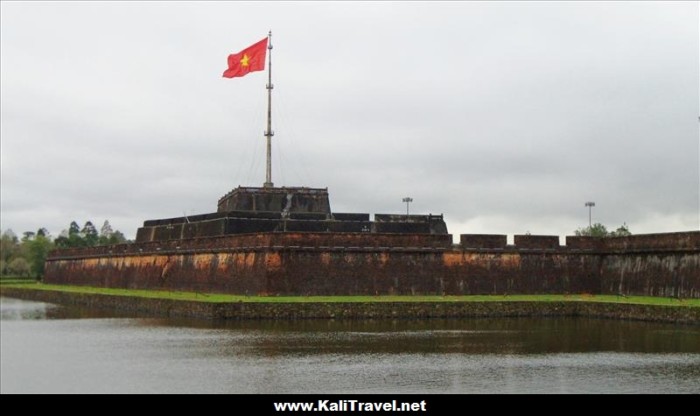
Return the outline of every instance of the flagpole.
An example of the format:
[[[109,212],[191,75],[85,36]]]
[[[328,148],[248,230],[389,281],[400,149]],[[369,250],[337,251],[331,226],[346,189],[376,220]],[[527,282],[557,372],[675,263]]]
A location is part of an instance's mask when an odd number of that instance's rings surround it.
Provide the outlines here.
[[[273,87],[271,79],[272,57],[272,47],[271,39],[272,35],[270,30],[268,36],[268,82],[266,87],[268,91],[267,127],[267,129],[264,134],[266,137],[267,147],[266,170],[266,181],[264,184],[265,189],[273,187],[271,176],[271,138],[274,134],[271,128],[272,124],[271,119],[271,95]]]

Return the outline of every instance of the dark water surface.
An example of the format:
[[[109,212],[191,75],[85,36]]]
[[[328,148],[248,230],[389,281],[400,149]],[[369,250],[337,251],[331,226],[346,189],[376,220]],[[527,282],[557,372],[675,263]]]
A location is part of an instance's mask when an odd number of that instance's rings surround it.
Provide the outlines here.
[[[0,297],[0,392],[191,393],[444,393],[700,393],[700,327],[579,318],[358,321],[329,321],[325,320],[220,322],[137,318]]]

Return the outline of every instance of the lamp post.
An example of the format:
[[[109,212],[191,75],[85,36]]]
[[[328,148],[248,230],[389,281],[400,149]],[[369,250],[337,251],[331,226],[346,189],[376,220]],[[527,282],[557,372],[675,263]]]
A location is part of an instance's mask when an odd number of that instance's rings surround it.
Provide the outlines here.
[[[589,232],[591,228],[592,227],[591,214],[592,207],[596,206],[595,205],[595,202],[589,201],[585,203],[585,206],[589,208]]]
[[[413,200],[411,197],[406,197],[401,200],[406,203],[407,207],[407,218],[409,215],[409,204],[414,201]]]

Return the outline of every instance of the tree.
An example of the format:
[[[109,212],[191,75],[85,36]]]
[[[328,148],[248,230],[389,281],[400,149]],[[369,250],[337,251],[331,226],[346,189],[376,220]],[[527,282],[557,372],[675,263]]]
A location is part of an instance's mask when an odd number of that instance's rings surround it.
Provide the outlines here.
[[[607,237],[628,236],[632,234],[625,223],[621,226],[615,231],[608,232],[606,227],[602,224],[596,223],[589,227],[580,228],[575,231],[575,236],[602,237]]]
[[[621,226],[616,230],[610,233],[610,236],[618,237],[625,236],[630,236],[631,234],[628,227],[624,222],[622,226]]]
[[[601,237],[605,237],[608,236],[608,232],[605,226],[599,223],[596,223],[588,227],[580,228],[575,231],[575,235],[578,236]]]
[[[108,220],[105,220],[101,228],[100,232],[100,236],[103,236],[108,238],[112,236],[113,230]]]
[[[53,247],[52,242],[47,238],[43,236],[38,236],[27,243],[28,245],[29,262],[33,275],[38,278],[44,275],[45,263],[48,253]]]
[[[70,224],[69,228],[68,233],[69,236],[74,235],[78,235],[80,232],[80,228],[76,221],[72,221]]]
[[[12,230],[13,229],[7,229],[7,230],[3,232],[2,237],[3,239],[7,239],[15,243],[18,243],[19,240],[17,236]]]
[[[111,238],[114,233],[114,232],[108,220],[105,220],[100,230],[100,233],[98,243],[101,245],[111,244]]]
[[[8,270],[9,274],[10,274],[22,277],[22,276],[29,275],[30,271],[30,266],[26,259],[22,257],[18,257],[13,259],[8,266]]]
[[[86,246],[91,247],[97,245],[99,237],[98,231],[91,221],[87,221],[81,231],[81,234],[85,241]]]
[[[15,256],[19,249],[19,241],[17,237],[11,229],[7,229],[0,237],[0,260],[2,260],[8,265],[11,260]]]
[[[109,240],[109,244],[119,244],[124,243],[127,241],[125,237],[121,231],[117,230],[112,233],[112,234]]]
[[[85,247],[86,245],[85,239],[82,238],[80,234],[71,234],[68,238],[67,244],[66,247]]]
[[[78,247],[85,247],[85,242],[81,235],[80,228],[76,221],[72,221],[70,224],[65,237],[63,231],[61,234],[55,241],[57,247],[63,248]]]
[[[49,233],[47,229],[43,227],[39,229],[36,234],[38,236],[49,237]]]
[[[70,241],[69,237],[61,235],[54,240],[54,243],[57,248],[69,248],[70,246]]]

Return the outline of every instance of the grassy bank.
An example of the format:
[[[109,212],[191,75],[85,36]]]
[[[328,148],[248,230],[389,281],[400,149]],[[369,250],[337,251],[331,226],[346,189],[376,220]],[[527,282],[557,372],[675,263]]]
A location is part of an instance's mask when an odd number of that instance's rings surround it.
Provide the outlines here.
[[[700,299],[681,299],[640,296],[591,295],[587,294],[557,295],[479,295],[457,296],[310,296],[252,296],[174,291],[130,289],[104,288],[82,286],[54,285],[35,283],[17,283],[10,281],[0,281],[0,295],[5,287],[63,292],[136,297],[218,303],[233,303],[237,302],[260,303],[342,303],[395,302],[516,302],[593,302],[625,304],[675,306],[682,307],[700,307]]]
[[[0,279],[0,285],[5,284],[14,284],[37,283],[37,279],[32,277],[20,276],[1,276]]]
[[[0,287],[1,285],[12,284],[24,284],[22,285],[29,284],[37,284],[37,280],[35,279],[5,278],[4,278],[0,280]]]

